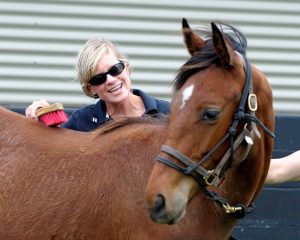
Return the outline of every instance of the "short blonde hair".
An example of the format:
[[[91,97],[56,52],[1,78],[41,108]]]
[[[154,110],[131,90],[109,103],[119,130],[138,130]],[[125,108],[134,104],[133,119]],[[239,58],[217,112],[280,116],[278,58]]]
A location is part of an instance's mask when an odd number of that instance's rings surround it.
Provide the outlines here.
[[[81,49],[77,57],[76,69],[77,73],[77,78],[80,82],[84,92],[87,96],[95,98],[99,98],[98,95],[91,94],[90,88],[88,84],[91,78],[96,74],[95,71],[98,62],[104,53],[113,53],[117,58],[125,63],[125,66],[129,66],[128,60],[117,48],[112,42],[105,39],[100,38],[96,37],[87,41]]]

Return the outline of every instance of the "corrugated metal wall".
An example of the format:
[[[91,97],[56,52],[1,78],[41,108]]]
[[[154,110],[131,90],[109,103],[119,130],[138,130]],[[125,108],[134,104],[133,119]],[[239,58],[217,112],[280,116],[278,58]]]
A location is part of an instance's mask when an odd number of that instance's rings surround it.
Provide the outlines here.
[[[201,27],[208,24],[212,19],[223,20],[240,28],[247,36],[249,47],[248,55],[251,61],[264,71],[269,78],[274,91],[274,107],[278,113],[300,113],[300,1],[237,1],[153,0],[149,1],[133,0],[86,0],[44,1],[40,0],[22,1],[0,1],[0,105],[26,105],[37,99],[44,98],[52,102],[61,101],[67,107],[77,107],[90,103],[91,99],[83,95],[78,82],[74,81],[75,73],[74,66],[77,52],[87,39],[97,35],[111,40],[118,44],[120,50],[128,56],[133,67],[132,81],[134,86],[143,90],[159,98],[170,99],[171,95],[171,84],[176,71],[184,62],[189,57],[182,43],[181,28],[181,17],[187,17],[192,27]]]

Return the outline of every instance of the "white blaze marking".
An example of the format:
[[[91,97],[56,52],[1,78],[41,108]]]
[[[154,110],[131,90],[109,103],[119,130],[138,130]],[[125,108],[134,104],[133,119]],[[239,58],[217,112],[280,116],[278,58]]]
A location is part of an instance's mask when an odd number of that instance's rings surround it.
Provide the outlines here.
[[[183,91],[182,104],[180,108],[181,109],[185,106],[186,102],[190,99],[191,96],[193,91],[194,85],[192,85],[188,87]]]

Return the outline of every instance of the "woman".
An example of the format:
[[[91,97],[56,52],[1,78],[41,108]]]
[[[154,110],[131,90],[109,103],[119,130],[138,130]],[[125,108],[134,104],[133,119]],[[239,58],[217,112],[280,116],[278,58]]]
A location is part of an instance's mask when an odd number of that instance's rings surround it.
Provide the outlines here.
[[[84,45],[78,55],[77,65],[76,63],[77,77],[81,84],[83,90],[86,95],[93,98],[101,98],[96,104],[87,106],[77,110],[69,117],[68,121],[61,126],[65,128],[81,131],[89,131],[93,130],[109,120],[124,116],[130,116],[137,117],[146,114],[156,114],[158,113],[169,114],[169,102],[153,98],[142,91],[138,89],[132,89],[130,77],[130,66],[128,61],[110,41],[97,38],[93,38]],[[36,118],[36,112],[37,108],[49,105],[44,99],[39,101],[34,101],[25,111],[25,115],[30,118]]]

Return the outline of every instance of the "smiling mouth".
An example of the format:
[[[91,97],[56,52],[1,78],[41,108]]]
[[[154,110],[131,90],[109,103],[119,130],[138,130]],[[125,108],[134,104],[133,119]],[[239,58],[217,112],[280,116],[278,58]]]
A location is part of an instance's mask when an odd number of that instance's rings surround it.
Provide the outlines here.
[[[122,83],[120,84],[115,86],[108,91],[110,93],[116,92],[117,91],[122,88]]]

